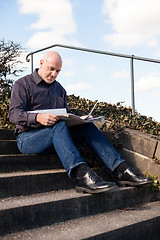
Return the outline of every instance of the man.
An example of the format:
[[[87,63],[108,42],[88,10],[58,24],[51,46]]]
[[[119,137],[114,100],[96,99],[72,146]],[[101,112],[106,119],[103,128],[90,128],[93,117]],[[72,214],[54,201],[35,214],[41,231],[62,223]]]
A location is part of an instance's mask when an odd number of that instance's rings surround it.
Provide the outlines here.
[[[48,151],[54,147],[69,177],[75,180],[76,184],[76,190],[80,192],[96,193],[100,192],[109,191],[118,187],[114,182],[107,182],[101,179],[89,168],[77,149],[75,144],[82,142],[86,142],[113,176],[117,184],[136,186],[152,183],[152,179],[145,178],[138,175],[129,167],[108,141],[93,123],[88,123],[68,128],[67,124],[59,119],[58,116],[48,113],[28,113],[28,111],[37,110],[61,108],[66,108],[69,112],[66,99],[66,91],[56,79],[62,67],[62,60],[59,54],[54,51],[49,51],[40,61],[40,67],[34,71],[34,73],[26,76],[16,81],[12,89],[11,102],[9,110],[9,115],[10,121],[16,124],[15,134],[17,135],[17,144],[20,151],[25,154],[39,153],[43,153]],[[41,126],[36,128],[36,125],[40,125]]]

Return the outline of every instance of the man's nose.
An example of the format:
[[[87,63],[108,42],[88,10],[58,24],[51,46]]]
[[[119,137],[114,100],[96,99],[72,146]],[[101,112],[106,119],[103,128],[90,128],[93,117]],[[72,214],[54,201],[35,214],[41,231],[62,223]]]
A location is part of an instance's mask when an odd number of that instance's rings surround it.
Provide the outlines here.
[[[57,76],[57,73],[55,69],[53,72],[52,70],[52,76],[55,77]]]

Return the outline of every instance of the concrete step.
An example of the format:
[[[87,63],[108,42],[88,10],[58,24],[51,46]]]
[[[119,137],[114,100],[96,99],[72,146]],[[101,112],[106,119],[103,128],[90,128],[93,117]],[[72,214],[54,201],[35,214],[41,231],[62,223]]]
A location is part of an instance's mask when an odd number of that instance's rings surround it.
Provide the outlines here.
[[[60,160],[57,155],[58,154],[40,154],[42,155],[34,154],[8,154],[4,155],[0,155],[0,164],[1,168],[0,169],[0,173],[7,172],[33,170],[38,170],[55,169],[62,168],[62,164]]]
[[[76,219],[83,217],[94,215],[120,209],[137,206],[136,205],[149,202],[151,197],[153,197],[153,193],[151,191],[149,186],[142,187],[136,188],[131,187],[125,188],[121,188],[112,192],[108,192],[101,194],[84,194],[76,193],[75,190],[52,191],[52,192],[36,194],[27,196],[23,196],[7,198],[0,199],[0,235],[4,235],[8,233],[16,232],[39,227],[67,221],[67,220]]]
[[[0,140],[0,155],[9,154],[16,154],[20,153],[20,152],[17,146],[17,141],[15,140]]]
[[[8,129],[0,129],[0,140],[12,140],[16,139],[15,135],[14,134],[14,130]]]
[[[74,188],[74,183],[68,176],[66,172],[63,168],[56,169],[39,170],[33,171],[34,170],[26,171],[21,171],[5,173],[0,173],[0,198],[10,197],[15,196],[26,195],[43,192],[54,191],[60,190],[63,189],[69,189]],[[110,181],[112,180],[104,168],[95,168],[97,169],[92,169],[100,176],[105,180]]]
[[[66,173],[64,169],[53,169],[51,170],[45,170],[33,171],[23,172],[1,173],[0,176],[0,198],[2,198],[14,196],[25,195],[43,192],[54,191],[61,189],[69,189],[74,187],[73,183],[70,179]]]
[[[128,208],[124,210],[118,210],[111,212],[107,212],[85,217],[77,219],[68,220],[68,221],[42,227],[30,230],[23,231],[16,233],[5,235],[0,238],[0,240],[27,240],[25,239],[40,240],[75,240],[87,239],[89,240],[93,239],[100,240],[106,239],[113,240],[137,240],[141,239],[150,240],[159,240],[160,232],[160,202],[156,202],[152,203],[149,203],[137,206],[132,208]]]

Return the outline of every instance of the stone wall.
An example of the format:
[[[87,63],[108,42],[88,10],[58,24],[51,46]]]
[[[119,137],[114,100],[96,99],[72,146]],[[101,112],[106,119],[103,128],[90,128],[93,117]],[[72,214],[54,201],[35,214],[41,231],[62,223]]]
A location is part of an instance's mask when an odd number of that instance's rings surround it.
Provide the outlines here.
[[[132,166],[137,170],[144,174],[147,172],[151,175],[156,175],[160,180],[160,139],[157,137],[147,134],[145,134],[137,130],[127,129],[123,129],[122,131],[118,132],[107,129],[102,131],[103,133],[108,139],[111,143],[118,147],[119,146],[117,149],[125,160]],[[99,123],[95,125],[100,128],[102,124]]]

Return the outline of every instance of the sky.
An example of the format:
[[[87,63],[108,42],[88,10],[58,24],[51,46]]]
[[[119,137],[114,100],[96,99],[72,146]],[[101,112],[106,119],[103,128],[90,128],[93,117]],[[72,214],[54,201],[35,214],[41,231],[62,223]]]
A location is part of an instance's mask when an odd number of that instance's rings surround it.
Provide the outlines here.
[[[30,52],[38,49],[56,44],[70,45],[71,46],[137,56],[151,58],[160,60],[160,0],[0,0],[0,18],[1,22],[0,35],[6,42],[10,40],[20,44],[25,51],[21,58],[24,64],[17,67],[21,68],[26,67],[22,75],[31,74],[31,62],[27,63],[25,60],[26,55]],[[113,104],[121,102],[128,107],[131,106],[131,88],[130,65],[130,60],[122,58],[56,47],[51,49],[59,52],[63,60],[63,67],[57,79],[64,87],[68,94],[74,94],[86,99],[102,101]],[[160,64],[134,60],[135,107],[138,112],[160,122]],[[39,60],[45,52],[34,55],[34,68],[39,67]]]

